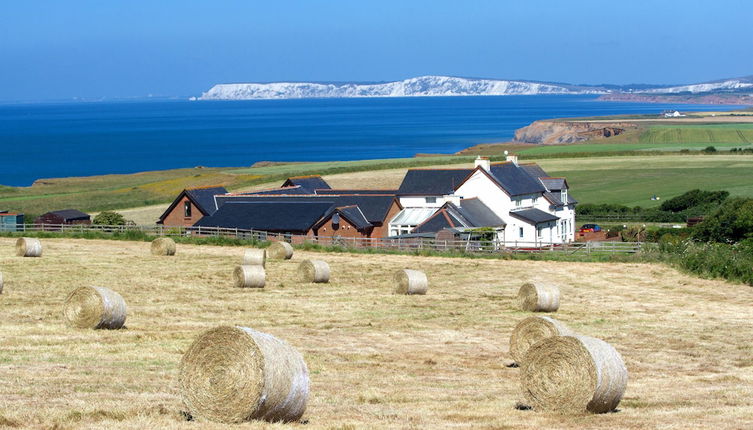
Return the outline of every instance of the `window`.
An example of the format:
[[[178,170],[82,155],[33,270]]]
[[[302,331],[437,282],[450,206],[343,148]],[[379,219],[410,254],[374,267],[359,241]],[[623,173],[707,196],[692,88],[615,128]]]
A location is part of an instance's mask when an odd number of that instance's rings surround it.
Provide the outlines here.
[[[538,239],[542,239],[543,235],[543,228],[541,227],[537,227],[537,235]]]
[[[432,204],[436,203],[437,199],[436,197],[425,197],[425,202],[428,204]]]
[[[515,204],[516,209],[517,207],[521,207],[522,205],[522,199],[519,198],[514,200]]]
[[[524,236],[524,231],[523,227],[519,227],[519,238],[523,238]]]
[[[191,217],[191,205],[190,201],[185,201],[184,204],[184,217],[189,218]]]
[[[538,197],[534,197],[533,200],[533,205],[536,205],[538,201]]]
[[[563,203],[563,204],[567,204],[567,189],[563,189],[562,191],[561,189],[561,199]]]

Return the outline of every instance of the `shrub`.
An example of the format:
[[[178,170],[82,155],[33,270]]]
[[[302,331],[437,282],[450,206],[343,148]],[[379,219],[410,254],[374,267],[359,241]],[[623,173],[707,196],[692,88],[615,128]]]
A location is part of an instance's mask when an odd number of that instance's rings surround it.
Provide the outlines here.
[[[713,153],[717,152],[717,149],[713,146],[708,146],[702,150],[705,153]]]
[[[675,213],[687,210],[692,208],[717,203],[715,204],[720,204],[729,197],[729,192],[725,191],[704,191],[697,189],[695,189],[665,201],[660,205],[659,209],[662,211],[675,212]]]
[[[710,215],[705,217],[703,221],[696,226],[692,235],[693,239],[704,242],[735,243],[749,238],[753,238],[753,199],[747,198],[734,198],[727,201],[718,208],[715,212]]]
[[[126,221],[122,214],[116,212],[110,211],[104,211],[96,215],[92,221],[93,224],[102,225],[112,225],[110,226],[119,225],[125,225]]]

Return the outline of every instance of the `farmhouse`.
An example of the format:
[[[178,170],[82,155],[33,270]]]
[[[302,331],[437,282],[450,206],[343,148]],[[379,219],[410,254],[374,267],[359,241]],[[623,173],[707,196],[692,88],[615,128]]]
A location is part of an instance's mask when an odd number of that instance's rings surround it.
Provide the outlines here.
[[[40,216],[35,219],[35,224],[50,224],[54,225],[73,224],[91,224],[91,220],[90,215],[74,209],[68,209],[56,211],[48,212]]]
[[[410,236],[456,238],[486,237],[502,245],[567,243],[574,240],[576,202],[569,193],[569,186],[565,178],[551,177],[537,164],[519,164],[515,156],[509,156],[506,162],[492,163],[487,158],[478,157],[473,168],[439,169],[409,169],[398,190],[332,189],[320,176],[290,177],[278,188],[248,193],[227,193],[223,187],[216,187],[184,190],[159,219],[164,224],[253,230],[302,235],[313,237],[325,236],[375,238]]]
[[[536,164],[519,164],[516,156],[509,156],[506,162],[492,163],[486,158],[478,157],[474,169],[410,169],[398,190],[398,197],[404,209],[389,223],[390,234],[394,236],[410,233],[428,233],[432,230],[438,232],[445,228],[490,228],[496,232],[496,240],[504,244],[527,243],[537,244],[570,242],[574,240],[575,216],[576,201],[569,194],[567,181],[563,178],[552,178]],[[463,210],[472,211],[476,214],[475,223],[467,218],[461,222]]]
[[[206,216],[211,215],[216,211],[214,199],[215,195],[227,193],[226,188],[219,186],[214,186],[210,187],[192,188],[183,190],[160,217],[156,224],[162,224],[168,226],[191,226]]]

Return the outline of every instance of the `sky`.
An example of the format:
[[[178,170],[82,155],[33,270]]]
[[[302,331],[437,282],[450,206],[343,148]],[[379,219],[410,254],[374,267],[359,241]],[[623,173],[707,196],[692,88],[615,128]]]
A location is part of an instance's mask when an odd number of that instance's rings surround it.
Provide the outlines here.
[[[593,84],[649,83],[654,84],[693,83],[723,78],[753,75],[753,33],[750,29],[753,2],[740,0],[697,1],[617,1],[389,0],[372,1],[130,0],[36,0],[32,1],[4,1],[0,6],[0,101],[20,101],[199,95],[217,83],[287,81],[390,81],[428,74]]]

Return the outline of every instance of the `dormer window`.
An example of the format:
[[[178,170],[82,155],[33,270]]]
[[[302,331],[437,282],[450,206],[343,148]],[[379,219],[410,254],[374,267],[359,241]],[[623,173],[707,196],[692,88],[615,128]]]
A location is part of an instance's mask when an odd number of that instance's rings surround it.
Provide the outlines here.
[[[567,204],[567,199],[568,201],[567,194],[567,189],[562,189],[561,192],[561,202],[562,200],[563,204]]]

